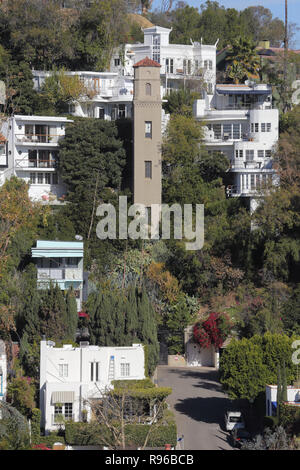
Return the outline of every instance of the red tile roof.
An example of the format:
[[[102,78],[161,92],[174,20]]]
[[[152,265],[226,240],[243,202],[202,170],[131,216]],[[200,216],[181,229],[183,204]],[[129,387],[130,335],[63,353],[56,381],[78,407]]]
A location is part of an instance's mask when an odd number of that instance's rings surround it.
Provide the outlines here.
[[[1,143],[5,143],[7,141],[5,137],[4,137],[2,133],[0,133],[0,141]]]
[[[134,65],[133,67],[161,67],[161,65],[157,62],[153,60],[148,57],[146,57]]]

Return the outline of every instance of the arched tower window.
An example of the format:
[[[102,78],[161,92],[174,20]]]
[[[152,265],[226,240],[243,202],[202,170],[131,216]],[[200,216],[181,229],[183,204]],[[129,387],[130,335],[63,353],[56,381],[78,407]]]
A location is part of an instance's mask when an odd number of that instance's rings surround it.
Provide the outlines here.
[[[151,96],[151,85],[150,83],[146,83],[146,94],[147,96]]]

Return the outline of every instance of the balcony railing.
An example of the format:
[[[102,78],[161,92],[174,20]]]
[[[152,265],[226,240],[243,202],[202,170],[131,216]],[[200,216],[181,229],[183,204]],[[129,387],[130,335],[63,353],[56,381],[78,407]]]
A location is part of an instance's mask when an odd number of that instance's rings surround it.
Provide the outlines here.
[[[82,281],[83,278],[82,269],[67,267],[63,268],[38,268],[38,281],[60,280],[67,280]]]
[[[16,136],[17,142],[24,143],[48,143],[55,144],[63,137],[62,135],[38,134],[16,134]]]
[[[242,103],[240,104],[230,104],[219,106],[218,105],[218,110],[263,110],[272,109],[272,104],[270,103],[266,104],[252,103]]]
[[[22,159],[18,159],[20,160],[16,160],[16,168],[56,168],[57,166],[57,161],[55,160],[44,160],[28,159],[30,160]]]
[[[38,268],[38,280],[42,281],[45,280],[61,280],[65,279],[65,269],[53,268]]]
[[[263,162],[259,162],[252,160],[252,161],[250,160],[246,161],[236,162],[231,165],[231,169],[262,169],[264,166]]]

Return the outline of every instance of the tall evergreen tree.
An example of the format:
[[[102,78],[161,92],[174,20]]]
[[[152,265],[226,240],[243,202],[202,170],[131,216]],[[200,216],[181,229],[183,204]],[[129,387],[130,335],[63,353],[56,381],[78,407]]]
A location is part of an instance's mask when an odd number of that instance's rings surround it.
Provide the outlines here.
[[[40,327],[40,331],[41,335],[45,335],[48,339],[63,340],[66,338],[67,328],[67,313],[66,304],[62,292],[58,286],[50,285],[49,289],[41,291],[41,302],[39,307]]]
[[[93,293],[89,296],[87,307],[90,317],[90,338],[92,343],[102,346],[131,346],[133,342],[147,345],[147,361],[148,369],[147,373],[153,373],[158,360],[159,350],[155,313],[145,290],[140,291],[135,287],[130,287],[127,293],[120,289],[116,290]]]
[[[281,372],[281,368],[279,364],[278,364],[277,383],[277,417],[279,420],[280,416],[280,406],[282,402],[282,383]]]
[[[77,305],[74,293],[73,288],[72,288],[68,290],[66,297],[66,314],[67,324],[66,335],[66,339],[71,339],[69,340],[75,341],[76,331],[78,322],[78,318]]]

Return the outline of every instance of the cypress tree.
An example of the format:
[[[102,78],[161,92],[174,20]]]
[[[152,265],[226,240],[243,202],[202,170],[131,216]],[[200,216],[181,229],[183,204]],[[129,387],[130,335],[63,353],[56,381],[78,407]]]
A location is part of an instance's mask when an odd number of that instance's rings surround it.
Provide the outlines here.
[[[287,387],[286,372],[285,361],[283,361],[282,376],[282,400],[283,402],[287,402],[288,401],[287,392]]]
[[[281,369],[279,363],[278,365],[277,384],[277,415],[278,421],[280,418],[280,407],[282,400],[282,386],[281,373]]]
[[[66,339],[71,339],[69,340],[75,341],[76,332],[78,323],[78,316],[76,299],[74,293],[72,286],[68,291],[66,297],[66,316],[67,320]]]
[[[125,326],[126,340],[128,345],[132,344],[132,342],[138,342],[139,340],[137,336],[138,332],[138,327],[139,323],[138,319],[137,302],[136,290],[135,286],[131,286],[128,290],[127,298],[125,302],[124,308],[125,320]]]
[[[138,295],[138,310],[139,328],[138,335],[143,343],[143,344],[147,345],[148,351],[148,372],[150,376],[153,373],[157,364],[159,356],[159,345],[157,335],[157,327],[155,315],[155,312],[151,304],[145,289]]]
[[[104,291],[103,293],[91,294],[88,301],[88,311],[90,315],[90,336],[92,343],[101,346],[130,346],[134,342],[140,342],[147,346],[148,352],[148,373],[152,374],[158,361],[159,353],[159,345],[157,335],[157,329],[155,313],[147,294],[145,290],[140,291],[132,285],[124,296],[124,290]]]
[[[49,339],[58,340],[62,340],[66,338],[67,324],[67,316],[65,299],[60,288],[56,285],[54,286],[51,284],[49,289],[41,291],[41,300],[39,308],[40,326],[40,335],[46,335]]]

